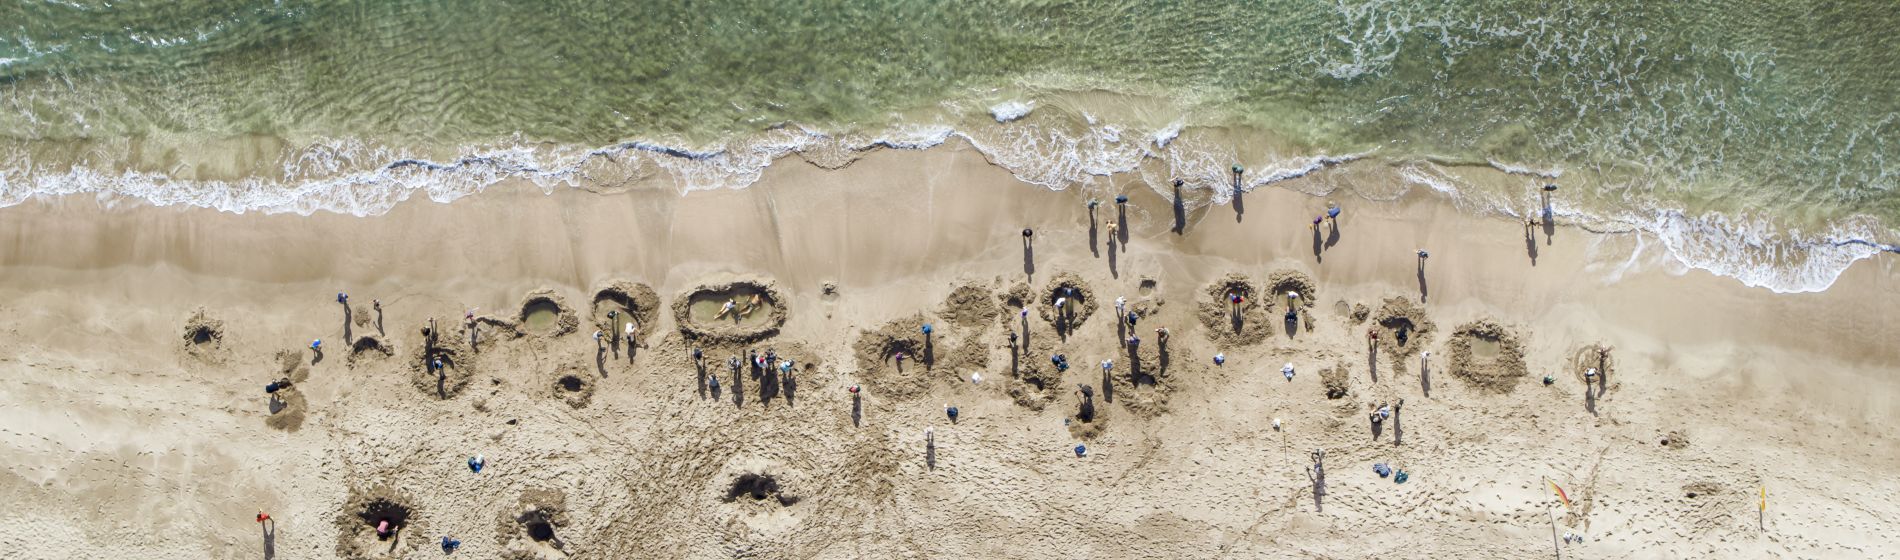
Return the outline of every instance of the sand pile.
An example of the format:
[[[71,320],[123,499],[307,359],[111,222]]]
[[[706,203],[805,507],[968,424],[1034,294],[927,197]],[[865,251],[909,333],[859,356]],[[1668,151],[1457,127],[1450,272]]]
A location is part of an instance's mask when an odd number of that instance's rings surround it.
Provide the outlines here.
[[[1519,381],[1528,375],[1522,342],[1514,331],[1488,319],[1460,325],[1450,340],[1450,374],[1482,390],[1494,393],[1507,393],[1514,390]]]
[[[1423,308],[1405,297],[1393,297],[1385,300],[1374,317],[1373,329],[1378,335],[1376,346],[1382,356],[1388,359],[1396,373],[1406,373],[1411,361],[1430,341],[1430,335],[1435,331],[1435,324],[1429,320]]]
[[[706,345],[745,344],[776,336],[787,319],[787,311],[783,299],[772,282],[763,280],[735,280],[726,282],[704,284],[680,294],[672,303],[675,320],[680,333],[693,343]],[[729,301],[732,305],[730,312],[724,308]]]
[[[304,422],[307,412],[307,400],[298,386],[309,379],[310,369],[300,350],[284,350],[277,353],[275,357],[277,364],[276,375],[272,382],[289,381],[292,385],[287,388],[281,388],[269,397],[269,414],[265,420],[266,425],[273,429],[294,432],[300,429]]]
[[[1271,333],[1271,321],[1268,313],[1272,302],[1262,301],[1259,290],[1248,277],[1237,273],[1230,273],[1209,285],[1203,292],[1204,296],[1199,303],[1197,316],[1206,330],[1208,337],[1222,347],[1234,347],[1254,344],[1266,339]],[[1230,302],[1230,295],[1239,295],[1243,301],[1237,308]]]
[[[966,283],[956,287],[946,298],[939,313],[948,323],[965,328],[980,329],[996,318],[1000,310],[996,300],[988,289],[973,283]]]

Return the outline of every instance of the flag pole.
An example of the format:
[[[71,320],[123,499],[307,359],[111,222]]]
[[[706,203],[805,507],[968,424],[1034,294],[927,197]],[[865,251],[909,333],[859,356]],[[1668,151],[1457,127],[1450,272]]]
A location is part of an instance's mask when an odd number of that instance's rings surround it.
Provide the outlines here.
[[[1553,540],[1553,546],[1557,559],[1561,560],[1561,547],[1558,543],[1557,526],[1555,522],[1554,513],[1550,508],[1547,508],[1547,514],[1551,520],[1551,524]]]

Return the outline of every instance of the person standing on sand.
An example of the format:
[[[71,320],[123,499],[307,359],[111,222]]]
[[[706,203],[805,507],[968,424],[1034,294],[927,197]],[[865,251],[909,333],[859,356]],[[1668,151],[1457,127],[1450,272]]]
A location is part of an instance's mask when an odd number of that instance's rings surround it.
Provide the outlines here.
[[[1430,256],[1428,252],[1425,249],[1421,248],[1416,251],[1417,257],[1419,261],[1419,265],[1421,269],[1426,259]]]
[[[946,414],[953,425],[957,423],[959,412],[957,407],[946,404],[945,406]]]
[[[1076,393],[1080,398],[1080,405],[1078,411],[1077,417],[1085,421],[1092,421],[1095,410],[1093,400],[1094,394],[1094,390],[1089,384],[1078,384],[1078,389]]]
[[[1224,353],[1217,353],[1213,358],[1214,364],[1218,367],[1224,365],[1225,359]]]
[[[1011,348],[1015,348],[1017,344],[1019,338],[1017,332],[1012,329],[1008,332],[1007,337],[1008,343]]]
[[[1319,216],[1315,216],[1311,223],[1310,229],[1316,233],[1323,220],[1323,217]]]
[[[1168,341],[1169,335],[1169,330],[1165,327],[1159,327],[1155,329],[1157,343],[1165,345]]]
[[[1118,233],[1118,223],[1111,219],[1112,220],[1105,220],[1104,223],[1111,243],[1114,241]]]
[[[348,305],[348,298],[347,294],[343,292],[339,292],[336,297],[336,301],[340,304],[346,306]]]
[[[1336,227],[1337,218],[1341,211],[1340,207],[1332,201],[1328,201],[1327,217],[1330,223]]]
[[[1027,247],[1032,243],[1033,230],[1029,228],[1022,229],[1023,242],[1025,247]]]
[[[1126,313],[1126,304],[1125,297],[1121,296],[1118,296],[1115,303],[1117,314],[1121,315]]]
[[[266,523],[272,523],[274,526],[274,522],[268,513],[261,510],[258,511],[256,518],[256,522],[261,524]]]
[[[628,350],[631,351],[637,347],[638,337],[638,330],[636,322],[628,322],[625,326],[625,339]]]

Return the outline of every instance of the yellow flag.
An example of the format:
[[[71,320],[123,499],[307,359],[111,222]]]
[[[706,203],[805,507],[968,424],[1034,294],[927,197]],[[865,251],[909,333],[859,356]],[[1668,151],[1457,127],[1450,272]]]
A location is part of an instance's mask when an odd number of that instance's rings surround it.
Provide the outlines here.
[[[1571,509],[1571,503],[1566,494],[1561,488],[1552,481],[1547,478],[1546,482],[1560,499],[1566,509]]]
[[[1765,485],[1760,486],[1760,503],[1759,507],[1761,511],[1765,512],[1766,506],[1766,494]]]

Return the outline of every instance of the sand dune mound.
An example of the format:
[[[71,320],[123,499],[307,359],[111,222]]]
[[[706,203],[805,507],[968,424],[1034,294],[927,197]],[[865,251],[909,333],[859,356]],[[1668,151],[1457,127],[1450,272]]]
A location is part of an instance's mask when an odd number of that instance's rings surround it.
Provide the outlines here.
[[[1270,302],[1262,301],[1261,292],[1248,276],[1237,273],[1231,273],[1213,282],[1203,291],[1203,296],[1198,303],[1197,316],[1204,327],[1210,340],[1224,347],[1251,345],[1266,339],[1271,333],[1272,322],[1269,317]],[[1236,294],[1243,300],[1237,307],[1230,299]]]
[[[596,388],[596,381],[590,376],[574,370],[555,377],[551,387],[551,395],[565,402],[570,406],[577,409],[587,406],[590,402]]]
[[[412,499],[406,493],[383,486],[379,486],[369,489],[352,489],[335,522],[339,532],[336,553],[340,558],[353,558],[402,557],[428,539]],[[389,536],[378,536],[377,525],[387,523],[389,528]]]
[[[269,397],[268,408],[269,414],[265,419],[266,426],[274,429],[293,432],[299,430],[305,419],[307,412],[307,400],[297,386],[309,379],[310,368],[303,358],[303,353],[299,350],[284,350],[276,353],[275,358],[277,367],[272,381],[291,381],[291,387],[281,389]]]
[[[1393,297],[1385,300],[1374,317],[1372,329],[1378,334],[1377,347],[1383,356],[1390,360],[1393,369],[1397,374],[1406,372],[1413,356],[1417,355],[1430,341],[1430,336],[1435,330],[1435,324],[1430,320],[1422,307],[1405,297]]]
[[[578,329],[580,322],[572,308],[566,305],[563,297],[550,289],[542,289],[530,293],[523,299],[517,319],[519,328],[532,335],[547,337],[554,337],[572,333]]]
[[[1066,336],[1082,326],[1098,307],[1094,293],[1080,276],[1070,272],[1063,272],[1051,279],[1045,288],[1037,297],[1042,306],[1039,312],[1042,319],[1056,329],[1058,334]],[[1060,299],[1065,303],[1060,310],[1055,304]]]
[[[425,342],[418,345],[407,366],[412,385],[425,394],[438,399],[449,399],[458,396],[467,386],[473,375],[475,354],[459,341],[452,341],[430,348]]]
[[[968,283],[956,287],[944,300],[940,314],[947,322],[960,327],[971,328],[980,328],[996,317],[999,312],[999,307],[989,290],[979,285]]]
[[[1460,325],[1452,337],[1450,343],[1450,374],[1482,390],[1494,393],[1509,393],[1529,373],[1524,361],[1522,341],[1514,331],[1488,319]]]
[[[659,317],[660,302],[657,293],[650,287],[644,284],[621,280],[612,282],[595,293],[590,314],[591,321],[595,328],[611,333],[621,333],[629,322],[637,324],[637,329],[651,327]],[[608,317],[610,312],[615,316]]]
[[[706,345],[750,343],[777,335],[787,317],[784,300],[771,282],[757,280],[741,280],[729,282],[703,285],[687,291],[675,299],[672,305],[679,331],[690,340]]]
[[[266,426],[278,430],[292,432],[298,431],[304,422],[307,412],[307,403],[306,398],[294,385],[290,388],[284,388],[271,395],[269,406],[270,413],[265,419]]]

